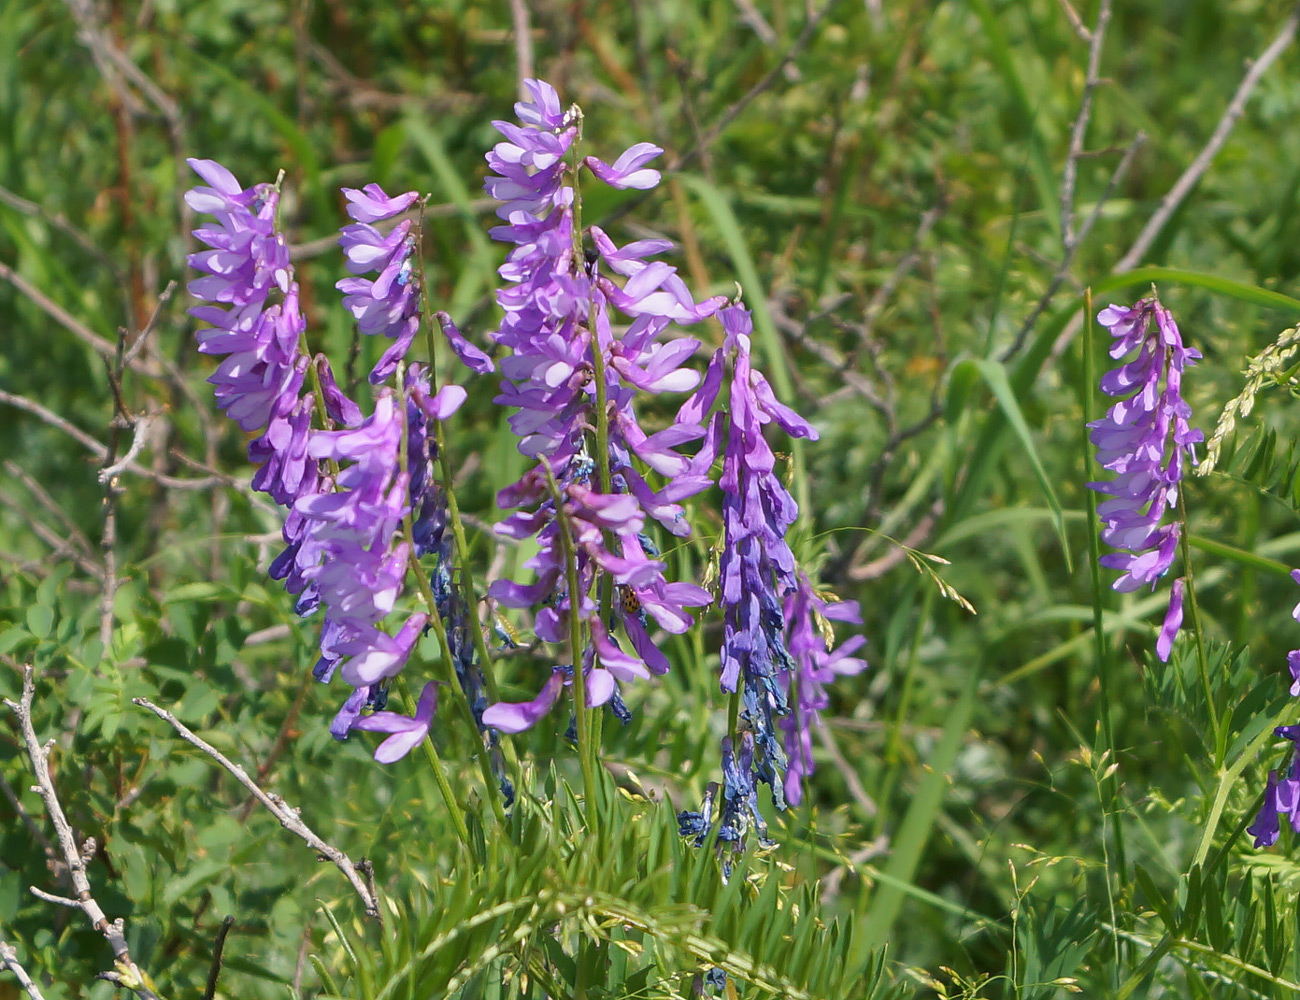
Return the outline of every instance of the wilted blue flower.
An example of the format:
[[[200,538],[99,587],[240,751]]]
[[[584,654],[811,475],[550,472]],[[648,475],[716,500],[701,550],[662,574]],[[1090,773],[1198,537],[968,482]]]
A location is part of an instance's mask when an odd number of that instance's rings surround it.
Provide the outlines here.
[[[1122,593],[1155,583],[1173,563],[1182,527],[1179,521],[1162,522],[1165,514],[1176,505],[1185,456],[1195,463],[1194,444],[1203,440],[1202,432],[1189,427],[1190,408],[1181,395],[1182,372],[1202,357],[1197,350],[1185,347],[1173,316],[1152,295],[1127,309],[1111,305],[1097,316],[1115,339],[1109,352],[1113,358],[1124,358],[1136,351],[1138,355],[1102,377],[1101,391],[1120,398],[1104,417],[1089,424],[1099,464],[1117,474],[1111,481],[1088,483],[1090,488],[1114,497],[1097,505],[1103,523],[1102,540],[1121,551],[1102,556],[1101,565],[1125,571],[1113,586]],[[1175,587],[1158,647],[1162,660],[1167,657],[1181,619],[1182,589]]]

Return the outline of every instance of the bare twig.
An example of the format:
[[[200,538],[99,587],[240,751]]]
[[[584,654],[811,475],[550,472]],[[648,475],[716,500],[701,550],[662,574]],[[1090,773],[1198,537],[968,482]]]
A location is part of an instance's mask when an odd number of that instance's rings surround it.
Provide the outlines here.
[[[81,908],[78,899],[62,896],[47,892],[35,886],[30,886],[29,890],[32,895],[41,900],[52,904],[74,909]]]
[[[124,358],[124,364],[129,365],[141,351],[156,326],[164,307],[169,301],[177,286],[176,281],[171,280],[157,298],[154,310],[144,327],[132,336],[130,347]]]
[[[18,961],[16,950],[6,941],[0,938],[0,962],[14,974],[18,980],[21,987],[31,1000],[44,1000],[43,996],[39,989],[29,976],[24,968]]]
[[[133,698],[133,703],[147,709],[166,722],[186,741],[217,762],[266,807],[285,829],[301,839],[320,855],[332,862],[344,875],[362,900],[367,915],[379,918],[377,901],[354,864],[346,854],[323,840],[303,822],[297,809],[287,805],[280,796],[263,791],[248,775],[241,766],[231,761],[215,748],[194,733],[170,712],[143,698]]]
[[[510,0],[516,59],[517,89],[521,100],[527,100],[528,96],[523,86],[523,81],[535,77],[530,15],[526,0]]]
[[[22,214],[41,219],[71,239],[98,262],[112,273],[120,286],[125,286],[127,276],[117,266],[113,258],[98,245],[85,233],[70,222],[60,213],[52,213],[39,204],[25,199],[0,185],[0,201]]]
[[[820,25],[839,0],[827,0],[820,8],[810,12],[798,37],[782,55],[779,61],[738,100],[729,107],[712,126],[705,130],[690,149],[669,166],[670,171],[681,170],[707,152],[717,138],[756,98],[769,89],[786,67],[792,63],[811,41]]]
[[[1300,5],[1296,5],[1274,39],[1249,68],[1215,128],[1209,141],[1167,193],[1129,250],[1113,267],[1112,272],[1117,274],[1133,269],[1146,253],[1176,210],[1209,167],[1211,162],[1225,143],[1231,130],[1244,111],[1247,100],[1266,72],[1292,41],[1300,24]]]
[[[147,979],[132,959],[120,919],[110,922],[94,897],[86,872],[86,861],[78,847],[61,805],[49,771],[48,753],[53,741],[42,746],[35,732],[31,713],[34,694],[34,678],[32,666],[28,665],[24,669],[22,695],[18,703],[5,699],[5,704],[16,716],[36,781],[36,788],[44,803],[76,894],[75,904],[82,910],[94,928],[105,937],[113,951],[120,983],[144,1000],[158,1000]]]
[[[999,358],[1005,363],[1020,351],[1042,315],[1050,305],[1067,276],[1077,251],[1100,217],[1101,210],[1128,171],[1137,153],[1146,141],[1146,133],[1139,132],[1129,146],[1093,210],[1080,228],[1074,241],[1066,246],[1064,255],[1046,289],[1020,327],[1012,342]]]
[[[1060,207],[1062,240],[1067,256],[1075,246],[1074,219],[1074,202],[1079,160],[1091,115],[1093,94],[1098,83],[1100,59],[1106,31],[1111,15],[1111,0],[1102,0],[1098,13],[1096,25],[1091,34],[1086,76],[1080,102],[1080,108],[1073,125],[1062,180],[1060,196]]]
[[[93,554],[93,547],[89,540],[67,513],[28,472],[12,460],[5,460],[3,464],[5,471],[16,478],[41,505],[55,517],[65,534],[65,539],[89,560]]]
[[[77,24],[77,38],[87,47],[101,74],[131,114],[139,116],[146,110],[125,83],[129,81],[157,111],[165,123],[170,143],[176,180],[175,195],[181,230],[188,251],[192,244],[193,212],[185,202],[186,172],[185,154],[188,144],[184,119],[180,105],[127,56],[101,25],[91,0],[64,0]]]
[[[134,462],[148,441],[153,423],[153,418],[147,415],[132,419],[133,429],[133,440],[126,453],[118,460],[100,470],[97,474],[98,481],[102,484],[107,484],[127,470]],[[105,460],[109,457],[106,453]]]
[[[8,282],[49,316],[102,357],[112,360],[117,350],[112,343],[92,330],[54,302],[5,264],[0,263],[0,277]],[[130,367],[150,377],[158,378],[161,372],[155,367],[137,358]]]
[[[210,1000],[214,997],[222,966],[223,953],[226,939],[234,922],[234,916],[228,915],[223,918],[218,930],[214,943],[213,957],[203,995],[203,1000]]]
[[[1092,39],[1092,33],[1084,24],[1080,16],[1074,9],[1069,0],[1058,0],[1076,35],[1086,43],[1090,43]]]
[[[67,434],[88,450],[96,459],[103,461],[107,453],[106,447],[88,434],[47,408],[25,397],[0,389],[0,403],[5,403],[32,414],[44,422]],[[125,471],[154,481],[168,488],[193,490],[208,489],[215,485],[230,483],[231,477],[214,473],[203,479],[183,479],[156,472],[132,462]]]
[[[51,547],[56,558],[70,557],[89,577],[97,579],[102,578],[103,568],[96,563],[90,555],[82,553],[74,543],[64,534],[27,513],[19,503],[4,490],[0,488],[0,505],[5,506],[26,517],[26,523],[31,533]]]

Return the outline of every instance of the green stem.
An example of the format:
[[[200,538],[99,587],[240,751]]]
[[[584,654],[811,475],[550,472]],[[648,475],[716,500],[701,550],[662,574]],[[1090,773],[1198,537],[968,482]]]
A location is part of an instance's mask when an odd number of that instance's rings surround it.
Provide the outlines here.
[[[1112,757],[1117,758],[1112,718],[1111,667],[1103,621],[1100,537],[1095,490],[1085,488],[1087,511],[1088,539],[1092,590],[1094,655],[1101,696],[1101,724],[1103,740]],[[1082,345],[1083,357],[1082,404],[1083,417],[1081,432],[1085,468],[1090,468],[1092,452],[1088,426],[1095,417],[1093,388],[1096,384],[1094,361],[1094,333],[1091,288],[1085,291],[1085,321]],[[1119,797],[1119,779],[1116,771],[1105,782],[1110,797],[1105,807],[1114,820],[1114,835],[1117,867],[1122,881],[1126,879],[1127,867],[1123,828],[1120,811],[1116,807]]]
[[[462,811],[449,783],[430,731],[422,745],[458,837],[464,845],[472,850],[469,833]],[[398,684],[408,712],[414,715],[417,708],[416,700],[411,694],[404,678],[399,675]]]
[[[491,658],[479,619],[475,580],[470,561],[468,543],[458,502],[453,488],[452,471],[442,421],[433,421],[434,439],[437,447],[440,481],[448,507],[448,511],[460,573],[463,598],[468,610],[472,635],[488,695],[493,702],[500,700]],[[435,319],[428,296],[423,251],[423,207],[416,242],[420,276],[421,296],[425,314],[426,344],[429,361],[430,392],[437,392],[437,354],[434,330]]]
[[[1194,583],[1189,537],[1189,531],[1184,490],[1180,487],[1178,491],[1178,514],[1181,525],[1179,546],[1182,559],[1190,626],[1195,639],[1198,669],[1208,708],[1218,761],[1221,766],[1225,748],[1221,746],[1222,740],[1219,725],[1219,718],[1208,674],[1208,666],[1201,621]]]
[[[542,457],[541,462],[546,474],[548,487],[553,501],[565,558],[569,608],[569,631],[573,677],[573,693],[579,757],[582,771],[588,824],[595,830],[598,812],[595,803],[596,784],[594,755],[592,751],[584,672],[582,665],[582,622],[579,612],[582,602],[579,580],[576,549],[569,520],[563,504],[563,498],[549,463]]]
[[[481,748],[482,740],[471,706],[455,670],[454,661],[445,625],[432,593],[427,574],[415,554],[412,512],[409,507],[403,519],[404,537],[410,549],[408,568],[415,576],[417,587],[428,610],[429,621],[439,642],[448,683],[468,725],[472,740]],[[487,788],[486,795],[499,822],[505,824],[505,814],[487,753],[480,752],[475,754]],[[408,436],[406,424],[407,410],[404,386],[405,365],[399,364],[397,376],[402,427],[399,454],[401,473],[406,476],[408,468],[407,442]]]

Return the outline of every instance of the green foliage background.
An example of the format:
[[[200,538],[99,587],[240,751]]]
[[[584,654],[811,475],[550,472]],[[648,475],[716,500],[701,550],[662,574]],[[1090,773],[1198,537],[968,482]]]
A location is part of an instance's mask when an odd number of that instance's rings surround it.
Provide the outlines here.
[[[161,0],[90,5],[106,38],[147,80],[96,62],[77,27],[82,4],[0,0],[0,188],[0,266],[0,386],[106,441],[114,408],[103,360],[67,328],[76,324],[112,343],[159,312],[146,357],[174,362],[184,382],[127,374],[125,405],[157,420],[139,464],[159,475],[234,482],[180,490],[128,473],[118,502],[116,627],[99,635],[103,495],[89,451],[27,410],[0,401],[0,693],[15,699],[24,662],[38,670],[37,729],[55,742],[56,780],[75,830],[98,841],[89,874],[106,912],[125,917],[134,956],[167,997],[201,995],[220,919],[234,915],[219,996],[517,996],[611,968],[588,996],[690,996],[696,974],[721,964],[744,995],[1054,997],[1076,981],[1086,996],[1293,996],[1300,973],[1290,841],[1258,854],[1240,838],[1271,760],[1266,722],[1286,710],[1285,651],[1300,644],[1287,568],[1300,562],[1288,395],[1271,391],[1238,433],[1262,435],[1186,490],[1212,692],[1207,702],[1187,638],[1166,668],[1150,655],[1165,597],[1099,592],[1089,571],[1084,356],[1078,322],[1085,285],[1103,302],[1135,300],[1154,281],[1203,360],[1184,385],[1207,435],[1246,362],[1300,314],[1300,79],[1294,46],[1264,78],[1220,154],[1141,263],[1164,269],[1109,275],[1175,179],[1205,144],[1245,70],[1291,13],[1289,3],[1135,0],[1115,5],[1080,171],[1076,215],[1085,218],[1139,131],[1147,138],[1021,349],[1006,357],[1061,261],[1060,183],[1089,53],[1059,0],[834,2],[806,37],[803,5],[755,0],[768,35],[732,0],[530,3],[535,71],[585,109],[588,150],[607,157],[649,138],[681,166],[654,195],[593,193],[583,210],[620,240],[667,233],[696,292],[730,293],[739,277],[755,310],[760,357],[781,394],[821,428],[795,488],[811,501],[797,550],[835,593],[862,601],[871,671],[838,685],[809,806],[772,819],[781,843],[723,889],[712,857],[677,840],[670,809],[694,806],[716,775],[723,720],[706,637],[677,646],[674,674],[644,696],[632,726],[605,730],[610,776],[598,835],[581,832],[568,791],[576,764],[560,733],[544,726],[514,742],[531,775],[507,836],[459,848],[422,759],[380,768],[362,738],[336,745],[325,729],[340,696],[310,681],[315,634],[262,572],[278,543],[276,512],[247,492],[243,443],[212,406],[186,312],[185,155],[220,159],[246,184],[286,171],[284,214],[315,346],[346,359],[353,336],[335,300],[342,185],[432,192],[426,249],[434,294],[473,337],[493,327],[496,247],[481,186],[494,118],[508,118],[520,73],[509,4],[318,0]],[[8,799],[0,803],[0,929],[51,997],[109,996],[107,946],[74,913],[33,899],[27,885],[60,891],[38,839]],[[246,801],[235,783],[130,700],[156,699],[294,805],[327,840],[372,863],[387,904],[384,928],[367,925],[341,877]],[[452,429],[463,507],[490,520],[493,492],[523,469],[484,380]],[[474,817],[484,813],[466,736],[444,705],[439,743]],[[14,725],[0,725],[0,775],[37,826],[44,822]],[[515,657],[498,666],[507,694],[535,690],[542,665]],[[672,554],[682,571],[704,574],[709,537]],[[952,562],[909,561],[893,538]],[[1093,642],[1094,600],[1103,605],[1104,648]],[[494,554],[488,532],[474,533],[484,567]],[[1108,699],[1114,745],[1099,726]]]

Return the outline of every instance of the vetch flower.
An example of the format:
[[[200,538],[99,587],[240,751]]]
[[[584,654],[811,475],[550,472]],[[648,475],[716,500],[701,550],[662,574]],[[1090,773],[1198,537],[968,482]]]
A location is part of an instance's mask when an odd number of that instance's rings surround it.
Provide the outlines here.
[[[1202,357],[1197,350],[1185,347],[1174,319],[1153,295],[1126,309],[1112,304],[1098,314],[1098,320],[1115,338],[1109,353],[1115,359],[1136,355],[1101,378],[1101,391],[1120,398],[1103,418],[1090,423],[1090,439],[1097,448],[1097,462],[1117,475],[1111,481],[1088,483],[1089,487],[1114,498],[1098,504],[1104,542],[1121,551],[1101,556],[1101,565],[1124,571],[1113,587],[1123,593],[1154,585],[1173,563],[1181,532],[1180,521],[1163,522],[1165,514],[1176,506],[1185,457],[1195,463],[1194,444],[1203,440],[1202,432],[1189,427],[1190,408],[1181,395],[1182,373]],[[1181,615],[1182,588],[1175,586],[1158,647],[1162,660],[1167,658]]]
[[[381,763],[392,763],[404,757],[424,740],[430,730],[437,705],[437,683],[429,682],[423,687],[414,717],[388,711],[377,711],[370,715],[359,717],[351,723],[351,729],[392,734],[375,749],[374,758]]]
[[[370,224],[391,218],[408,208],[418,197],[416,191],[389,198],[376,183],[361,190],[344,188],[343,192],[350,201],[348,212],[357,222],[342,228],[339,242],[346,256],[348,270],[354,275],[379,272],[376,278],[351,277],[340,280],[335,286],[344,293],[344,306],[353,313],[361,334],[386,336],[394,341],[371,372],[370,381],[377,385],[387,380],[406,353],[418,329],[420,300],[415,237],[411,236],[412,220],[403,220],[385,235]]]

